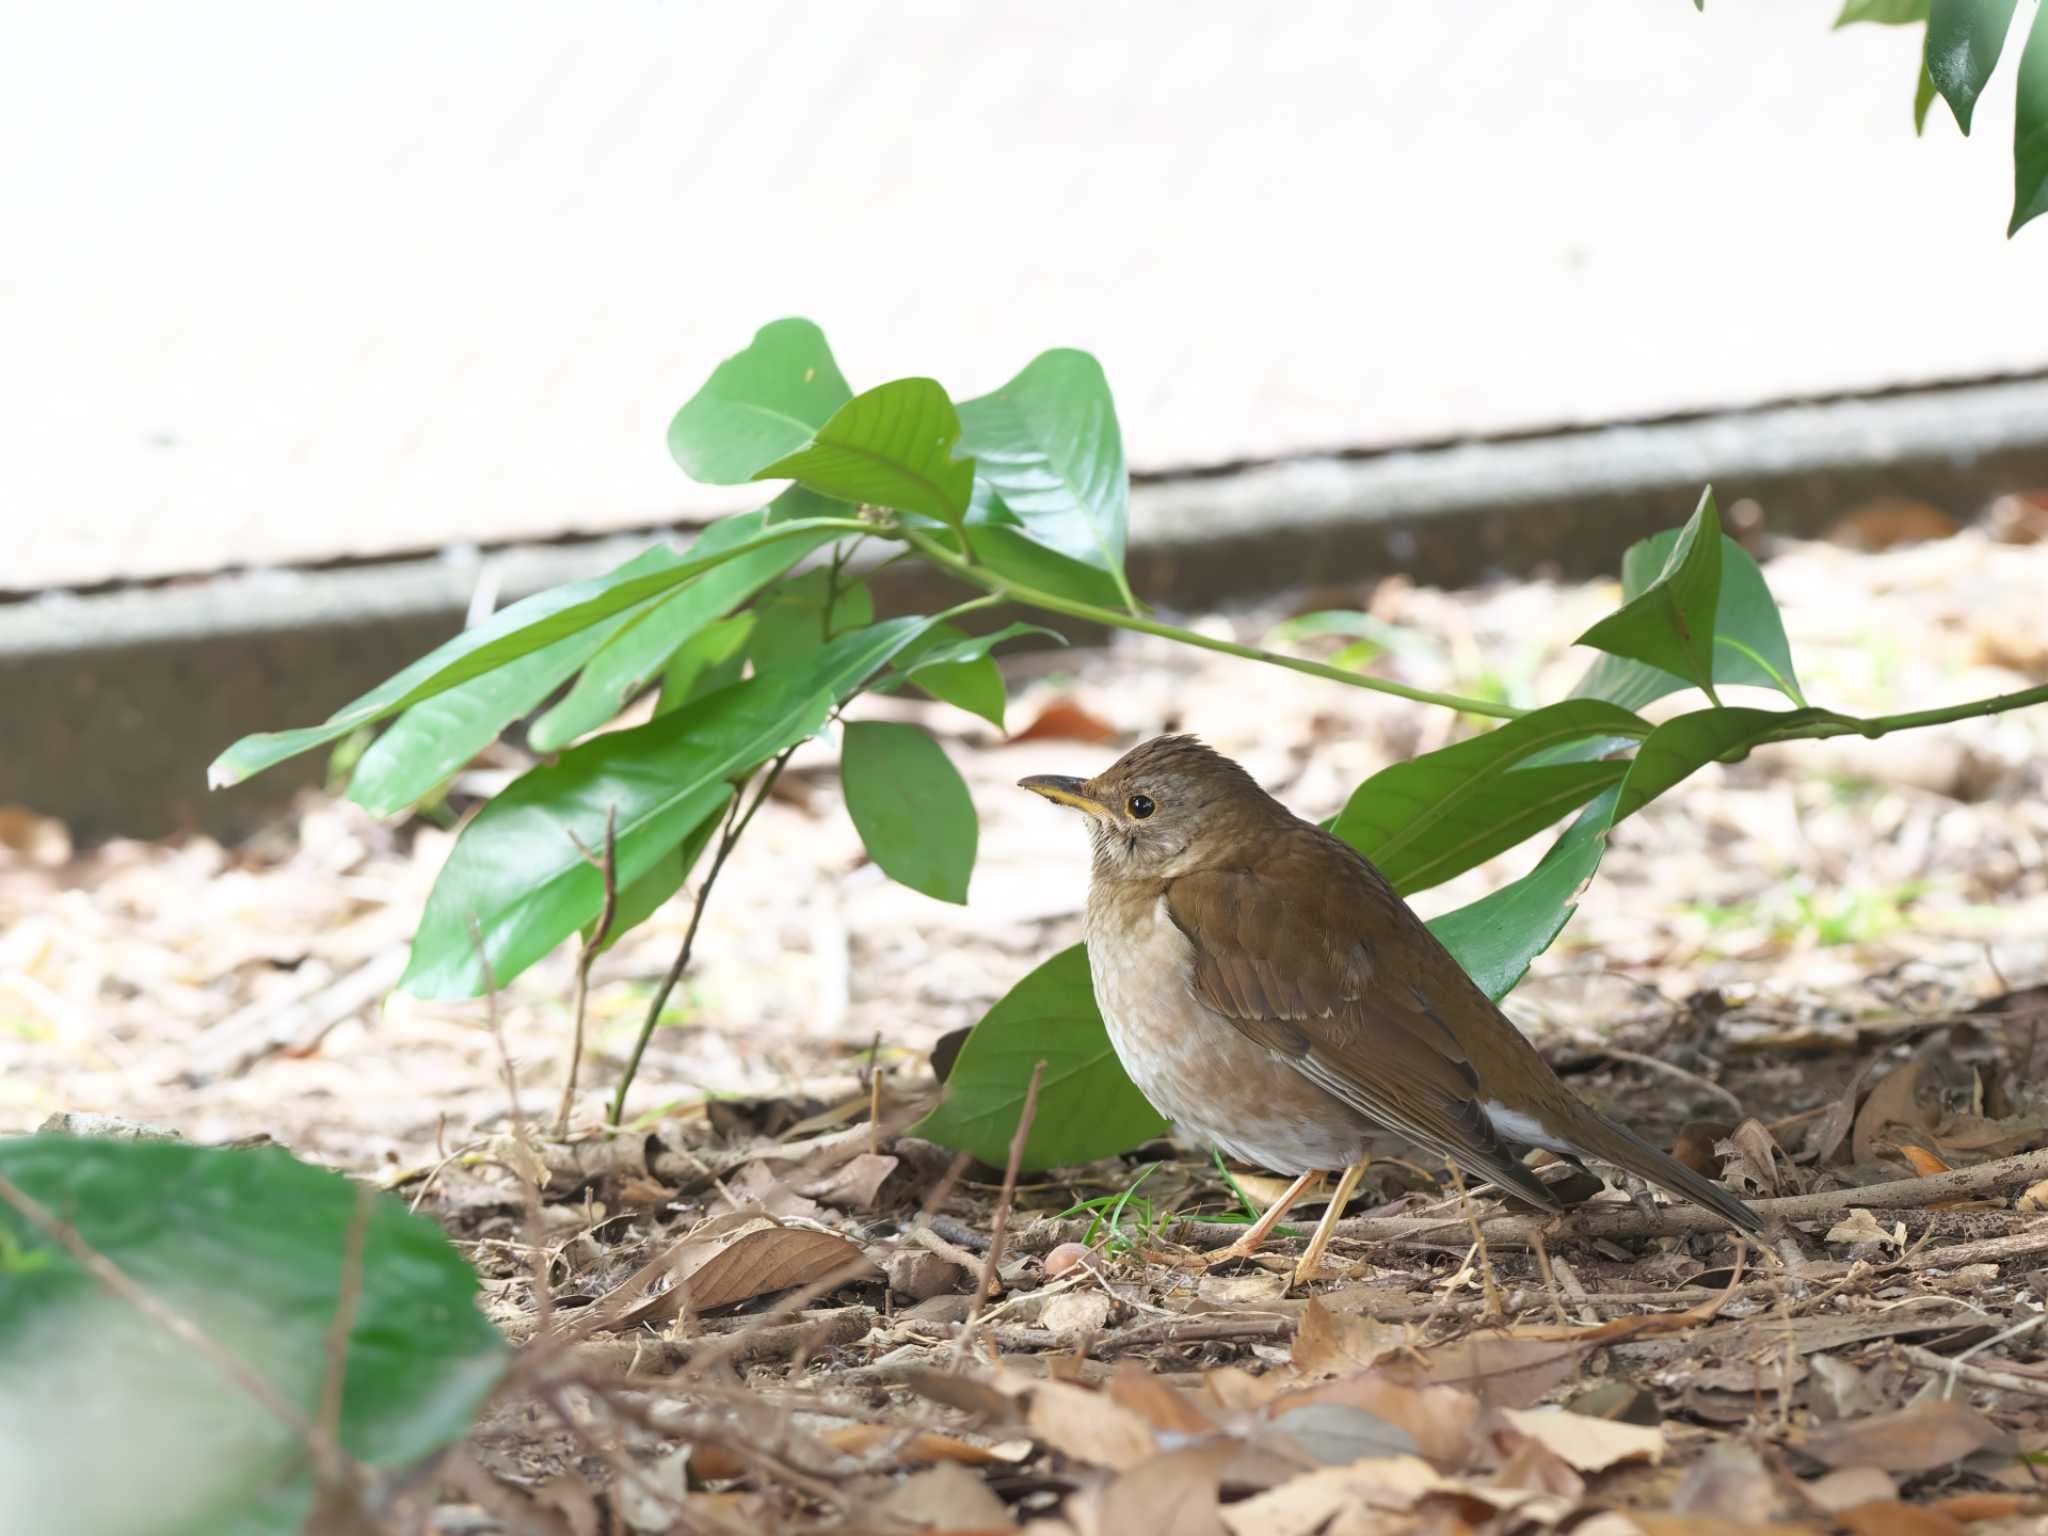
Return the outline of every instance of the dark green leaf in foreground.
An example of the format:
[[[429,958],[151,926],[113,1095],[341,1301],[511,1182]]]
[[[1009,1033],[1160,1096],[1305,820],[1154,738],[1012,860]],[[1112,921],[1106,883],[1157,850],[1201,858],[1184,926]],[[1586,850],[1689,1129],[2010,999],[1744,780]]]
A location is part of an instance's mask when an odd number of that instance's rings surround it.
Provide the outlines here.
[[[820,329],[808,320],[788,317],[760,328],[749,347],[722,362],[704,386],[678,411],[667,430],[670,453],[693,480],[714,485],[750,482],[761,467],[802,447],[851,395]]]
[[[620,889],[631,887],[694,828],[726,806],[734,782],[783,749],[819,731],[831,706],[914,639],[930,621],[906,617],[842,636],[802,667],[735,685],[631,730],[602,734],[521,777],[485,805],[461,833],[429,897],[401,985],[419,997],[479,996],[486,987],[471,924],[480,930],[493,979],[501,985],[599,915],[603,880],[583,852],[602,848],[608,811],[615,812],[615,866]]]
[[[1781,617],[1759,565],[1737,542],[1722,535],[1720,591],[1715,610],[1713,673],[1715,684],[1773,687],[1797,704],[1804,704]],[[1573,696],[1601,698],[1633,710],[1691,685],[1687,680],[1661,668],[1619,656],[1603,654],[1592,665],[1573,690]],[[1621,574],[1625,606],[1647,591],[1669,560],[1683,530],[1673,528],[1632,545],[1624,555]]]
[[[1371,859],[1404,895],[1448,879],[1545,828],[1621,779],[1625,763],[1599,761],[1519,767],[1540,754],[1587,739],[1643,738],[1650,726],[1629,711],[1597,699],[1566,700],[1532,712],[1468,740],[1384,769],[1359,785],[1329,829]]]
[[[1659,574],[1641,594],[1579,636],[1578,643],[1670,672],[1712,693],[1714,674],[1714,636],[1721,580],[1722,539],[1717,510],[1709,487],[1676,540]]]
[[[1128,516],[1128,475],[1112,395],[1099,363],[1088,353],[1070,348],[1046,351],[995,392],[960,403],[961,452],[973,455],[978,470],[1038,543],[1109,572],[1128,605],[1132,602],[1123,570]]]
[[[1821,720],[1844,718],[1822,709],[1779,711],[1738,708],[1721,708],[1690,712],[1659,724],[1639,747],[1621,789],[1615,821],[1623,820],[1706,764],[1732,755],[1738,758],[1779,732]]]
[[[1007,524],[973,524],[968,533],[976,560],[1011,583],[1060,598],[1092,604],[1097,607],[1116,609],[1123,605],[1123,593],[1116,580],[1100,568],[1059,553],[1035,542],[1024,530]]]
[[[1052,957],[1020,981],[973,1029],[954,1064],[941,1103],[912,1128],[912,1134],[973,1155],[997,1167],[1004,1164],[1035,1062],[1046,1062],[1036,1112],[1020,1166],[1032,1170],[1071,1165],[1118,1153],[1160,1134],[1166,1123],[1131,1083],[1117,1059],[1096,1006],[1085,947],[1075,944]]]
[[[1064,637],[1042,626],[1015,622],[989,634],[970,637],[951,625],[935,625],[926,643],[906,651],[889,685],[906,680],[926,694],[984,718],[999,730],[1004,728],[1006,691],[1001,672],[989,653],[1006,640],[1040,634],[1064,645]]]
[[[1970,132],[1974,108],[2000,57],[2016,0],[1931,0],[1926,45],[1926,66],[1937,90],[1950,106],[1963,134]]]
[[[972,496],[974,461],[952,456],[961,431],[957,412],[941,386],[929,378],[896,380],[852,398],[827,420],[808,444],[758,469],[753,479],[791,478],[819,493],[851,503],[871,503],[915,513],[956,525],[964,521]]]
[[[277,1536],[302,1529],[315,1493],[304,1444],[204,1356],[114,1295],[10,1207],[0,1205],[0,1251],[14,1255],[0,1279],[0,1526],[25,1532],[152,1533],[156,1536]],[[311,1421],[316,1419],[357,1189],[349,1181],[271,1150],[218,1150],[172,1143],[37,1136],[0,1140],[0,1173],[74,1228],[89,1246],[244,1362]],[[432,1223],[385,1195],[373,1197],[364,1234],[359,1294],[349,1335],[339,1436],[347,1453],[392,1474],[421,1464],[462,1435],[505,1369],[509,1351],[478,1310],[476,1275]]]
[[[488,620],[455,637],[340,710],[319,726],[251,735],[236,742],[211,765],[208,776],[211,788],[228,787],[295,755],[319,747],[611,617],[733,559],[751,548],[808,536],[819,529],[814,520],[798,520],[775,525],[736,549],[686,557],[669,554],[674,564],[636,576],[609,575],[557,587],[508,606]],[[848,531],[835,522],[832,532]]]
[[[2008,234],[2014,234],[2030,220],[2048,212],[2048,5],[2037,9],[2018,67],[2018,94],[2014,152],[2015,168],[2015,201]]]
[[[967,786],[938,743],[917,727],[901,723],[859,722],[846,726],[841,756],[841,776],[848,812],[876,864],[895,881],[940,900],[964,904],[978,846],[978,820]]]
[[[824,569],[813,569],[781,581],[763,593],[754,606],[755,627],[746,649],[758,673],[795,665],[820,648],[829,636],[844,633],[873,622],[872,596],[865,584],[840,579],[835,593],[832,574]],[[829,617],[824,609],[829,596],[832,605]]]
[[[1889,25],[1905,25],[1926,21],[1929,11],[1929,0],[1845,0],[1845,4],[1833,24],[1836,29],[1856,23],[1873,23]]]
[[[614,623],[621,626],[588,663],[570,692],[536,721],[528,734],[528,746],[537,753],[553,753],[608,723],[632,697],[658,677],[684,643],[837,535],[828,530],[753,549]],[[751,543],[767,526],[770,508],[718,521],[706,530],[688,552],[693,557]]]

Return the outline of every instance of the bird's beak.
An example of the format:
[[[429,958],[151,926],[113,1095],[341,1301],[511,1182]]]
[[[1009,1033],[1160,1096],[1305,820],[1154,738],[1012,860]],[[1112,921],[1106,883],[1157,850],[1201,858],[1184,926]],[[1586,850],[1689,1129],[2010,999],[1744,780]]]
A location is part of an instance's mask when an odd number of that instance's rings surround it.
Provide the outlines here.
[[[1072,807],[1096,816],[1108,816],[1108,809],[1086,793],[1085,781],[1076,778],[1053,775],[1035,775],[1020,780],[1019,785],[1054,802]]]

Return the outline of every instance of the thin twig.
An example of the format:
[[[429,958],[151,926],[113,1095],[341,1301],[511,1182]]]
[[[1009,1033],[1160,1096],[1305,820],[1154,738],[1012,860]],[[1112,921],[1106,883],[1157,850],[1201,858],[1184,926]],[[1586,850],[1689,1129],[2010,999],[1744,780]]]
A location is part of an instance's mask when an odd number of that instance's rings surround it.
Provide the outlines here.
[[[973,1307],[963,1339],[984,1307],[998,1278],[1019,1169],[1027,1140],[1035,1117],[1038,1093],[1047,1062],[1041,1059],[1035,1064],[1026,1090],[1017,1125],[1009,1147],[1003,1183],[992,1221],[990,1250],[983,1258]]]
[[[522,1107],[516,1070],[502,1028],[499,991],[477,920],[472,912],[468,923],[485,987],[487,1028],[495,1043],[506,1087],[513,1135],[523,1148],[533,1148]],[[550,1262],[545,1242],[545,1225],[539,1189],[513,1168],[514,1178],[523,1191],[524,1239],[529,1250],[535,1294],[537,1332],[547,1334],[554,1310],[550,1274]]]
[[[1456,1191],[1473,1240],[1489,1318],[1501,1318],[1505,1314],[1493,1272],[1484,1234],[1481,1229],[1476,1209],[1467,1190],[1456,1160],[1447,1160],[1447,1170]]]
[[[1740,1098],[1728,1089],[1703,1076],[1653,1056],[1602,1044],[1598,1053],[1614,1060],[1633,1064],[1665,1074],[1690,1084],[1702,1092],[1725,1102],[1740,1118],[1747,1114]]]
[[[571,1056],[557,1116],[555,1132],[558,1138],[567,1135],[585,1044],[585,1022],[590,973],[596,959],[608,939],[617,908],[615,832],[616,804],[608,806],[601,860],[593,857],[571,830],[567,834],[581,856],[600,871],[603,893],[602,907],[595,924],[580,948],[573,986],[573,1027]]]
[[[1950,1391],[1957,1380],[1985,1388],[2020,1393],[2039,1398],[2048,1396],[2048,1382],[1951,1359],[1919,1346],[1897,1344],[1897,1349],[1905,1359],[1926,1369],[1938,1372],[1948,1378]]]
[[[359,1183],[345,1236],[335,1313],[330,1321],[325,1350],[326,1358],[317,1421],[323,1443],[338,1448],[349,1340],[362,1291],[366,1234],[375,1196],[370,1186]],[[319,1468],[322,1481],[330,1483],[341,1481],[344,1469],[331,1462]]]

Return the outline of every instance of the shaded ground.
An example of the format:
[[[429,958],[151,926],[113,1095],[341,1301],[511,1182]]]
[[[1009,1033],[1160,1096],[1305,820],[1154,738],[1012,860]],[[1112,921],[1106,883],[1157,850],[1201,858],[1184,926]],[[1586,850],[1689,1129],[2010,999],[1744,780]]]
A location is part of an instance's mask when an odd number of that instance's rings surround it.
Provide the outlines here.
[[[1201,1275],[1158,1259],[1221,1242],[1234,1196],[1209,1164],[1168,1144],[1019,1190],[994,1296],[970,1328],[1000,1177],[894,1135],[937,1091],[925,1053],[1078,931],[1085,849],[1070,822],[1009,786],[1028,772],[1090,772],[1136,738],[1195,728],[1304,814],[1326,815],[1364,774],[1469,729],[1438,711],[1147,642],[1019,664],[1009,744],[962,718],[900,701],[867,708],[927,720],[970,778],[983,821],[972,905],[953,910],[889,884],[863,860],[824,751],[800,756],[718,887],[689,986],[634,1089],[634,1136],[588,1136],[688,910],[676,902],[597,965],[592,1046],[568,1143],[545,1139],[566,1064],[569,957],[556,956],[507,988],[497,1013],[521,1101],[516,1115],[485,1007],[384,1001],[449,834],[425,822],[390,828],[325,799],[257,846],[114,845],[74,859],[57,828],[12,816],[0,876],[0,1127],[29,1129],[55,1110],[121,1113],[209,1140],[268,1134],[306,1156],[377,1176],[441,1219],[486,1276],[491,1313],[516,1337],[532,1334],[543,1291],[580,1339],[527,1365],[567,1417],[510,1400],[444,1494],[444,1529],[556,1518],[562,1529],[668,1529],[686,1471],[685,1529],[924,1523],[952,1529],[1358,1531],[1456,1522],[1548,1525],[1587,1505],[1803,1520],[1877,1500],[1855,1529],[1888,1529],[1887,1498],[1994,1497],[1942,1517],[1961,1521],[2030,1497],[2048,1370],[2027,1327],[2042,1314],[2048,1230],[2023,1194],[2048,1164],[1969,1188],[1970,1171],[2048,1146],[2035,1046],[2048,979],[2048,710],[1873,742],[1794,744],[1703,775],[1622,828],[1576,919],[1509,1006],[1584,1094],[1758,1195],[1813,1195],[1760,1254],[1671,1213],[1652,1224],[1625,1206],[1549,1230],[1439,1187],[1434,1166],[1376,1165],[1314,1301],[1284,1294],[1284,1259]],[[2048,545],[2004,546],[1970,533],[1873,556],[1805,545],[1768,563],[1810,697],[1858,713],[1926,707],[2048,679]],[[1299,608],[1363,604],[1416,639],[1377,665],[1423,686],[1556,698],[1584,663],[1567,646],[1613,591],[1533,582],[1449,595],[1389,583],[1203,622],[1253,640]],[[1527,867],[1532,849],[1425,894],[1425,913],[1460,904]],[[1062,1211],[1125,1191],[1152,1164],[1111,1232]],[[456,807],[516,766],[511,752],[459,785]],[[1852,1215],[1850,1186],[1921,1178]],[[692,1316],[666,1277],[685,1238]]]

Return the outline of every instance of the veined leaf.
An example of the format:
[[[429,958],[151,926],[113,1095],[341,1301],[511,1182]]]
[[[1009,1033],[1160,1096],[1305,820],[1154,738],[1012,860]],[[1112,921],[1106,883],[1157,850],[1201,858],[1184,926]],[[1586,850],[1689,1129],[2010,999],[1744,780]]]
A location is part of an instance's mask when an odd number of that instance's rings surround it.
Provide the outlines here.
[[[667,433],[671,454],[692,479],[710,484],[742,484],[753,480],[761,467],[800,448],[852,396],[820,329],[809,320],[789,317],[762,327],[747,348],[723,361],[702,388],[675,414]]]
[[[889,878],[937,899],[964,905],[978,845],[978,820],[967,786],[936,741],[917,727],[901,723],[857,722],[846,726],[841,754],[841,775],[847,808],[869,854]]]
[[[1709,486],[1672,547],[1662,569],[1640,594],[1584,632],[1577,642],[1678,675],[1712,693],[1715,659],[1714,637],[1720,591],[1723,543],[1716,506]]]
[[[854,397],[831,415],[808,444],[758,469],[752,479],[791,478],[826,496],[853,503],[873,503],[930,517],[957,526],[964,520],[972,497],[974,460],[952,456],[961,431],[957,412],[941,386],[931,379],[913,378],[890,382]]]
[[[1941,96],[1948,102],[1963,134],[1969,135],[1975,105],[2001,54],[2014,8],[2014,0],[1931,0],[1925,53],[1927,70]]]
[[[2018,95],[2014,150],[2015,170],[2015,201],[2008,236],[2033,219],[2048,212],[2048,6],[2038,7],[2018,66]]]

